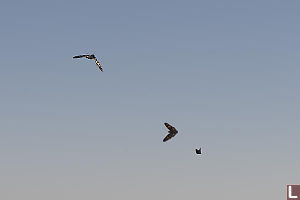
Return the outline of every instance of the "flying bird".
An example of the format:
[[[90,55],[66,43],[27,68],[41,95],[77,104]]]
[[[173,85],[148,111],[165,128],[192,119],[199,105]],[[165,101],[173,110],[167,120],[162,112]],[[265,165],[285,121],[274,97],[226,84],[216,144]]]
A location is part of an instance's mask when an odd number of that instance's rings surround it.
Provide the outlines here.
[[[197,149],[195,149],[196,153],[197,154],[201,154],[201,148]]]
[[[94,59],[95,62],[101,71],[103,72],[102,66],[101,65],[97,59],[96,58],[94,54],[89,54],[91,55],[80,55],[72,57],[74,58],[80,58],[84,57],[88,59]]]
[[[166,142],[167,141],[176,135],[178,132],[175,127],[174,127],[167,123],[164,123],[164,125],[170,130],[168,131],[169,133],[163,140],[163,142]]]

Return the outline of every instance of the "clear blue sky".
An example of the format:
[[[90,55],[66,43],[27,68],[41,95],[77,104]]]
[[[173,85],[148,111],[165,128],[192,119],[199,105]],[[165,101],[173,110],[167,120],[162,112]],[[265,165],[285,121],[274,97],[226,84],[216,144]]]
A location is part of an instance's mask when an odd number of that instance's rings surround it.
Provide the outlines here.
[[[0,88],[1,92],[0,117],[0,198],[7,200],[63,200],[102,199],[120,200],[187,199],[226,199],[235,200],[272,199],[280,200],[285,199],[286,184],[299,184],[300,96],[299,90],[300,80],[300,26],[299,1],[149,1],[54,1],[29,1],[2,1],[0,9]],[[74,60],[72,56],[85,53],[94,53],[102,64],[104,72],[100,72],[94,62],[86,59]],[[164,144],[161,139],[168,133],[163,122],[168,122],[179,130],[179,135]],[[204,154],[198,157],[193,150],[201,146]]]

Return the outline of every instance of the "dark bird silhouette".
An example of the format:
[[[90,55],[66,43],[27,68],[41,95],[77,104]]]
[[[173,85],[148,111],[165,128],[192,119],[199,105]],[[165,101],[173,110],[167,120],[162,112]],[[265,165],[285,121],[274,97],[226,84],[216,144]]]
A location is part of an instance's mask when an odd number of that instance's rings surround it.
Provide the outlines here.
[[[195,149],[196,153],[197,154],[201,154],[202,152],[201,153],[201,148],[197,149]]]
[[[167,141],[176,135],[178,132],[175,127],[174,127],[167,123],[164,123],[164,125],[170,130],[168,131],[169,133],[163,140],[163,142],[166,142]]]
[[[97,59],[96,58],[94,54],[89,54],[91,55],[80,55],[72,57],[74,58],[80,58],[84,57],[88,59],[94,59],[95,62],[101,71],[103,72],[102,66],[101,65]]]

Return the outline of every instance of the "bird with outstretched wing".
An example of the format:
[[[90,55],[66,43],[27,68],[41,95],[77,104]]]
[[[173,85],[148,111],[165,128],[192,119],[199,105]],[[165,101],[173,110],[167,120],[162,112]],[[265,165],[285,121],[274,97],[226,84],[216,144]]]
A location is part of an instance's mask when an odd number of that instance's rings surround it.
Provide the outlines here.
[[[101,67],[101,65],[97,59],[96,58],[94,54],[87,54],[85,55],[80,55],[72,57],[74,58],[83,58],[84,57],[88,59],[94,59],[94,60],[96,64],[103,73],[102,65]]]
[[[174,127],[167,123],[164,123],[164,125],[170,130],[168,131],[169,133],[163,140],[163,142],[166,142],[167,141],[176,135],[178,132],[175,127]]]
[[[197,154],[201,154],[202,152],[201,153],[201,148],[197,149],[195,149],[196,153]]]

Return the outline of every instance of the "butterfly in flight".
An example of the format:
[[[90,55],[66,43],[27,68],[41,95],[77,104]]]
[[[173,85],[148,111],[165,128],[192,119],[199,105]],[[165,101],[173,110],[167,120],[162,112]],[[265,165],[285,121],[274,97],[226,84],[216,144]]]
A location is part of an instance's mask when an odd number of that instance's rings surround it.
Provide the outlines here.
[[[174,127],[167,123],[164,123],[164,125],[170,130],[168,131],[169,133],[163,140],[163,142],[166,142],[167,141],[176,135],[178,132],[175,127]]]
[[[84,57],[88,59],[94,59],[95,62],[101,71],[103,72],[102,66],[101,65],[97,59],[96,58],[94,54],[89,54],[91,55],[80,55],[72,57],[74,58],[80,58]]]
[[[197,154],[201,154],[201,148],[197,149],[195,149],[196,153]]]

